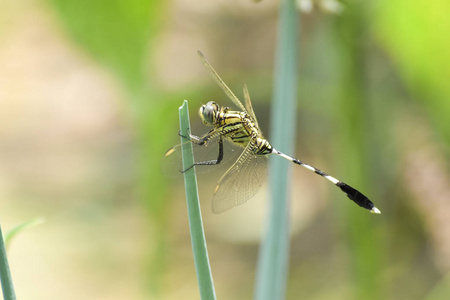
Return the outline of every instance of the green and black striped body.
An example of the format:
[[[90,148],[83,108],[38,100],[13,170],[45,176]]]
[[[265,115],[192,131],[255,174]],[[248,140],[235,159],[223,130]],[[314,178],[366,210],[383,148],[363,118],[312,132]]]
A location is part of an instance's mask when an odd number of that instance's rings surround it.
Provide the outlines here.
[[[252,119],[246,112],[234,111],[230,111],[228,107],[222,107],[217,113],[214,124],[215,130],[223,132],[223,137],[235,144],[244,148],[251,143],[253,153],[257,155],[267,155],[271,153],[273,148],[269,142],[264,138],[259,128]]]

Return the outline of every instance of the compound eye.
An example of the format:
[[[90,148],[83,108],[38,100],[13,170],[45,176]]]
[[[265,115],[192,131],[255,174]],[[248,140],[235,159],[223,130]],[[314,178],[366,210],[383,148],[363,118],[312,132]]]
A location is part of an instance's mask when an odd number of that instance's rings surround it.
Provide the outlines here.
[[[218,105],[214,102],[211,101],[201,107],[199,112],[203,122],[206,125],[213,125],[215,121],[215,112],[217,111],[218,107]]]

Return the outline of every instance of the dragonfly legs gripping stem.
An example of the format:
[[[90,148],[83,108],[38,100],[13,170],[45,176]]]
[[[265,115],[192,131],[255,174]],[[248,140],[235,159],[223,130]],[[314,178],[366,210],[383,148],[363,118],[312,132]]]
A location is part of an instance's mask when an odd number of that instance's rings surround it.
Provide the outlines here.
[[[214,160],[212,160],[196,162],[191,166],[184,170],[183,170],[179,172],[184,173],[192,168],[197,165],[216,165],[220,163],[223,159],[224,152],[223,149],[223,139],[220,137],[218,142],[219,148],[218,158]],[[202,145],[206,142],[202,141],[204,142],[199,143],[199,145]],[[199,140],[201,140],[200,137]]]
[[[181,132],[181,130],[179,130],[177,134],[181,137],[185,138],[186,139],[190,140],[190,137],[188,136],[183,135]],[[189,128],[186,130],[189,131]]]
[[[182,130],[178,131],[178,135],[192,142],[201,146],[207,143],[213,135],[214,131],[215,130],[212,130],[201,137],[199,136],[194,135],[190,133],[190,128],[187,128],[187,130],[188,136],[183,135],[181,132],[181,131]]]
[[[177,133],[179,136],[184,138],[197,144],[201,144],[205,142],[201,140],[203,139],[199,137],[191,134],[190,132],[190,128],[187,128],[187,133],[188,135],[186,136],[181,133],[181,130]]]

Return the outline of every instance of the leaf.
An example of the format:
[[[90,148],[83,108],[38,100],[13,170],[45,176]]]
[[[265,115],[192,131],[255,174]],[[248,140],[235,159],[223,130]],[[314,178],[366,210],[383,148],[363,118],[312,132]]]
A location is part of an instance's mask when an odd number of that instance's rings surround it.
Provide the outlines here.
[[[446,141],[450,143],[450,129],[447,118],[450,114],[450,85],[447,80],[450,76],[450,40],[448,36],[450,29],[450,19],[448,15],[450,8],[450,1],[444,0],[429,1],[419,0],[413,2],[405,0],[392,1],[384,0],[379,3],[374,27],[378,38],[382,43],[395,63],[407,87],[417,96],[412,98],[420,101],[427,111],[434,124]]]
[[[8,247],[11,242],[12,238],[14,237],[21,232],[27,229],[41,224],[45,222],[44,218],[37,218],[23,223],[15,227],[6,233],[5,238],[5,243],[7,247]]]
[[[64,25],[75,40],[92,54],[98,61],[114,70],[132,89],[142,87],[144,83],[144,72],[148,43],[151,34],[155,29],[163,4],[159,1],[135,0],[124,1],[118,0],[101,0],[85,1],[63,0],[50,0],[58,13]]]

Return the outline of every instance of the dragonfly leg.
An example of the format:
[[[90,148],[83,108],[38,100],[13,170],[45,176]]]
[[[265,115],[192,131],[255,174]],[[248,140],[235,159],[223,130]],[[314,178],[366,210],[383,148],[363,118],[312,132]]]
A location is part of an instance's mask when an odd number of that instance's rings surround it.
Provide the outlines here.
[[[196,165],[216,165],[220,163],[223,159],[224,154],[223,149],[223,141],[222,137],[220,137],[218,142],[219,148],[218,158],[214,160],[196,162],[191,166],[184,170],[183,170],[179,172],[184,173],[192,168]]]
[[[200,138],[196,136],[191,134],[190,132],[190,128],[186,128],[188,129],[186,130],[188,135],[187,136],[182,134],[180,129],[177,134],[179,135],[179,136],[189,140],[197,140]]]
[[[182,137],[186,139],[190,139],[189,136],[186,136],[181,133],[181,129],[180,132],[179,130],[177,134],[181,137]]]
[[[190,129],[188,128],[187,130],[188,136],[183,135],[180,130],[179,132],[178,130],[178,135],[192,142],[201,146],[205,144],[212,138],[217,135],[217,133],[214,129],[210,131],[204,135],[200,137],[201,136],[197,136],[190,133]]]

